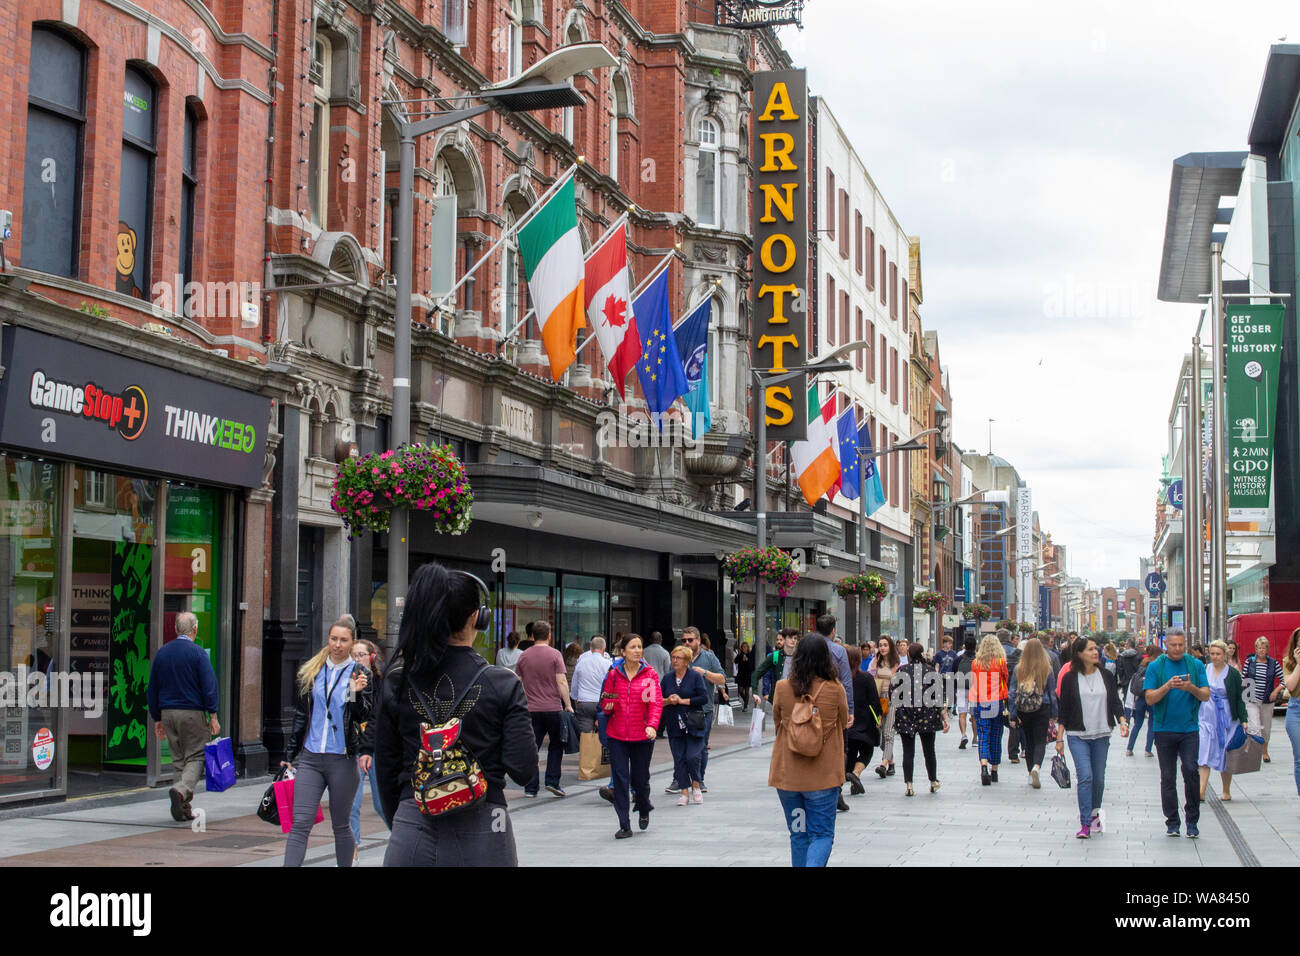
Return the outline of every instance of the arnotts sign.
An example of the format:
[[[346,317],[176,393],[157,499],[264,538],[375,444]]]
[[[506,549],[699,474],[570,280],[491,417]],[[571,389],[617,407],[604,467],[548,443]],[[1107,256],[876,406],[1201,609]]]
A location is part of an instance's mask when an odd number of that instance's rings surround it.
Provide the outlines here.
[[[781,370],[806,363],[808,327],[807,276],[808,220],[807,127],[807,87],[805,70],[759,72],[754,75],[754,144],[752,154],[757,160],[752,196],[753,276],[751,286],[753,322],[751,364],[756,370]],[[798,440],[807,438],[807,387],[803,378],[764,387],[759,406],[766,419],[767,437],[770,441]]]
[[[6,372],[0,382],[0,444],[55,456],[228,485],[256,487],[261,484],[270,411],[270,399],[158,366],[20,327],[5,327],[0,360]]]
[[[715,15],[715,26],[751,29],[792,24],[800,26],[804,0],[716,0]]]

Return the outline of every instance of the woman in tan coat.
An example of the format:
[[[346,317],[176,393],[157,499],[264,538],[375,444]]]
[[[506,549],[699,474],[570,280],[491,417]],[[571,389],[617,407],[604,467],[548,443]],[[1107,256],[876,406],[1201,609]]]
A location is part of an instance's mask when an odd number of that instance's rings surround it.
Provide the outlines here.
[[[849,718],[848,700],[824,637],[815,632],[803,636],[792,661],[789,679],[778,681],[773,692],[773,714],[776,732],[769,774],[769,786],[776,787],[790,834],[793,867],[825,867],[833,845],[837,802],[844,780],[843,733]]]

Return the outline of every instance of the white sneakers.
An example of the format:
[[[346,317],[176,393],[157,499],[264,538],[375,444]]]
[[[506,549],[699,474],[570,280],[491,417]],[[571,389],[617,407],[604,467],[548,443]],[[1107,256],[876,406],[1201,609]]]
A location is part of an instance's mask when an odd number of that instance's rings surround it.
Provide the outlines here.
[[[1103,833],[1105,829],[1104,822],[1104,813],[1101,808],[1093,809],[1090,826],[1090,830],[1093,835]]]

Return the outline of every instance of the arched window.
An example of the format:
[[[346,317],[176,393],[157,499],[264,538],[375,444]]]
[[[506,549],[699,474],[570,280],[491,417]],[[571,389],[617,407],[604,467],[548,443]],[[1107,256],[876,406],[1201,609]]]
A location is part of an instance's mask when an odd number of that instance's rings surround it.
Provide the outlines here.
[[[85,119],[84,51],[53,30],[37,27],[32,30],[23,207],[21,227],[21,264],[27,268],[69,277],[77,275],[79,239],[82,148]]]
[[[699,143],[696,180],[697,223],[707,226],[720,226],[720,196],[719,151],[720,137],[718,124],[710,118],[702,118],[697,129]]]
[[[119,192],[119,220],[117,228],[115,254],[116,288],[118,292],[138,298],[149,299],[150,284],[153,174],[156,151],[156,89],[151,79],[140,69],[129,65],[125,71],[124,88],[122,156]]]

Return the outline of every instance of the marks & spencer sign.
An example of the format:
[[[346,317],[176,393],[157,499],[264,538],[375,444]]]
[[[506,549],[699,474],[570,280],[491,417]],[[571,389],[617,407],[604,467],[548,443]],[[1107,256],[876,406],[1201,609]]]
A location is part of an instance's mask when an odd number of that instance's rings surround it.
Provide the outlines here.
[[[753,79],[755,169],[751,202],[753,243],[752,316],[752,367],[757,370],[778,371],[806,364],[807,351],[808,217],[807,83],[804,70],[757,72]],[[758,407],[765,416],[768,441],[800,440],[807,438],[807,391],[804,375],[794,380],[763,386]]]
[[[2,364],[5,370],[0,386],[0,443],[41,453],[229,485],[258,487],[261,483],[270,410],[270,399],[24,328],[7,327],[3,332]]]

